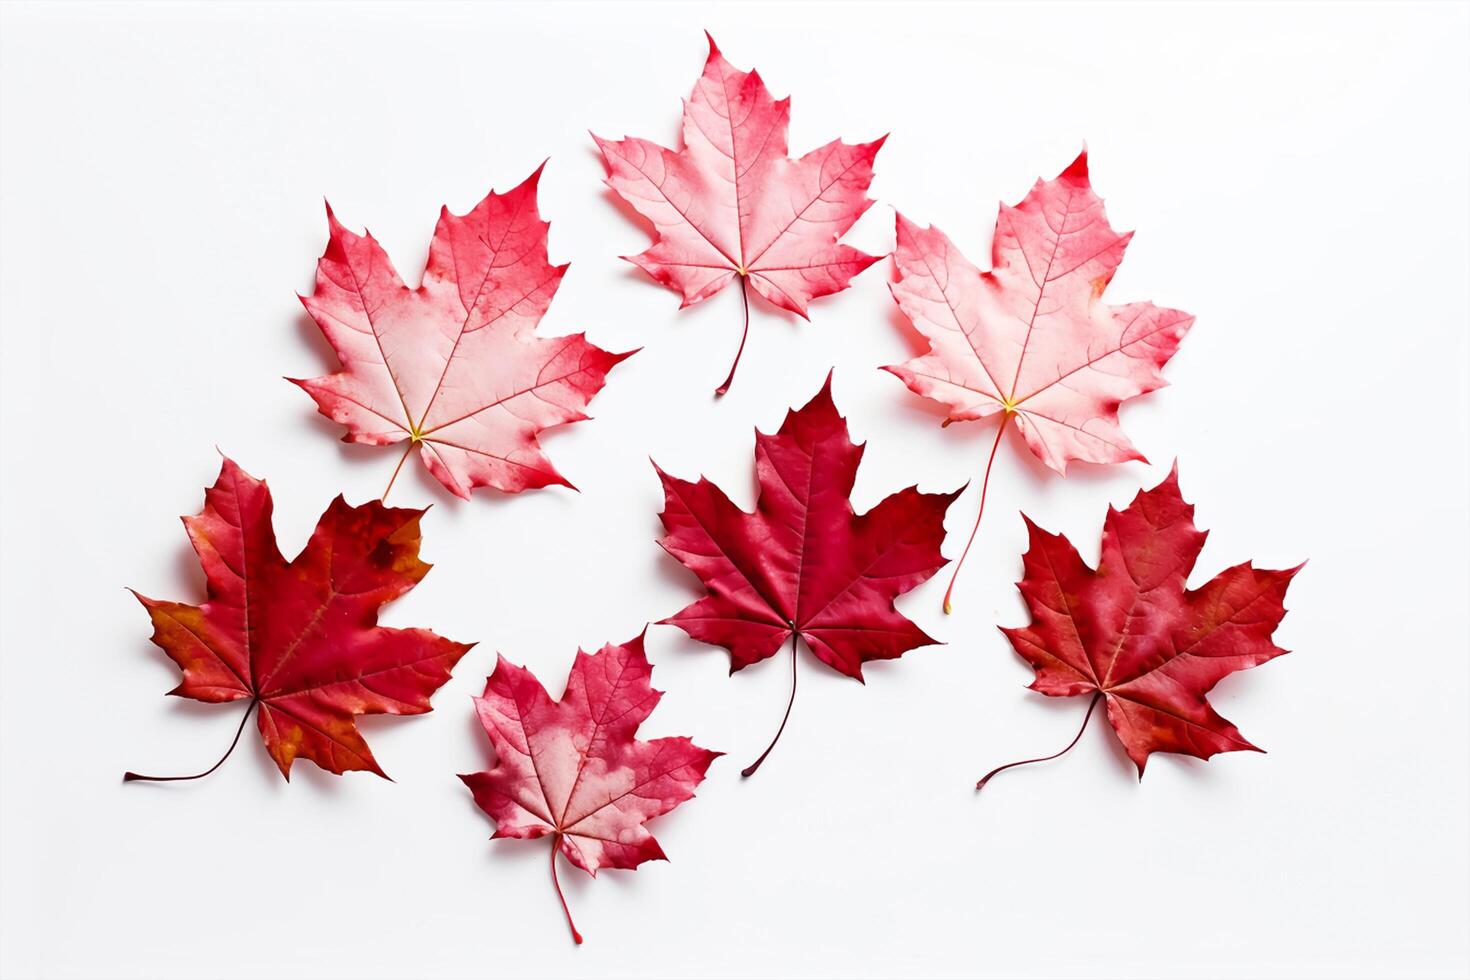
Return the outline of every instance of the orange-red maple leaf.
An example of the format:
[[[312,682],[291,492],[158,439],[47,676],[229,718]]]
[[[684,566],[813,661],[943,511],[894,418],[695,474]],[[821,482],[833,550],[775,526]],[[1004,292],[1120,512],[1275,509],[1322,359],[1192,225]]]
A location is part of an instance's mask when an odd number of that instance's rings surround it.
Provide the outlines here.
[[[287,779],[294,759],[305,758],[333,773],[364,769],[385,776],[357,727],[354,718],[366,714],[420,714],[430,710],[429,696],[447,681],[454,664],[471,648],[422,629],[391,629],[376,625],[378,608],[410,591],[431,568],[419,559],[421,510],[389,508],[376,501],[352,508],[339,495],[323,514],[303,551],[288,563],[279,551],[272,524],[273,501],[268,487],[225,458],[216,484],[206,492],[203,511],[183,521],[207,580],[207,600],[200,605],[155,600],[135,593],[152,618],[153,640],[183,670],[183,680],[170,694],[207,702],[249,701],[240,732],[254,709],[266,748]],[[126,779],[174,779],[199,777],[149,777],[128,773]]]

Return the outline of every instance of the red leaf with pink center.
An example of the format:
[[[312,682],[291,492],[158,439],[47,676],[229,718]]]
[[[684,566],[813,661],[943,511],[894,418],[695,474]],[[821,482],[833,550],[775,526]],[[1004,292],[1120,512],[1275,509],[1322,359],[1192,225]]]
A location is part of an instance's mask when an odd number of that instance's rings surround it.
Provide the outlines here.
[[[608,645],[595,654],[577,653],[561,701],[553,701],[532,673],[501,658],[475,705],[498,761],[491,771],[461,776],[479,806],[496,822],[493,838],[552,838],[552,874],[555,882],[557,852],[593,876],[601,868],[634,869],[645,861],[665,859],[665,853],[643,825],[691,798],[718,753],[702,749],[683,737],[639,741],[635,734],[663,696],[650,685],[651,672],[641,635],[622,645]],[[573,939],[583,941],[573,925]]]

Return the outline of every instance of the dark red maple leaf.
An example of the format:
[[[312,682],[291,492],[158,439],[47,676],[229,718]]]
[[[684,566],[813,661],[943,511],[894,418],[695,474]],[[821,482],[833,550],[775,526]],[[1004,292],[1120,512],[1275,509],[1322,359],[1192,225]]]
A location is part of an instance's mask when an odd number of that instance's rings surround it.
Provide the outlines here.
[[[472,489],[486,485],[510,494],[551,485],[571,486],[543,454],[537,435],[548,427],[586,420],[585,407],[605,383],[609,370],[632,353],[611,353],[589,344],[582,333],[551,338],[537,336],[537,325],[549,306],[568,267],[548,264],[548,224],[540,218],[535,200],[541,169],[506,194],[491,193],[463,217],[441,209],[421,286],[410,290],[399,277],[386,253],[370,234],[358,236],[340,225],[328,207],[330,239],[318,266],[314,292],[301,300],[336,352],[343,370],[311,380],[290,379],[313,397],[321,413],[348,428],[344,441],[376,445],[407,443],[388,488],[415,446],[431,474],[455,495],[468,500]]]
[[[1108,718],[1142,777],[1148,755],[1162,750],[1205,759],[1224,751],[1259,751],[1209,705],[1206,695],[1224,675],[1261,664],[1287,652],[1274,645],[1272,635],[1285,613],[1283,600],[1289,583],[1301,566],[1285,570],[1256,569],[1248,562],[1223,571],[1197,590],[1185,586],[1207,536],[1193,525],[1193,507],[1180,496],[1176,467],[1156,489],[1140,492],[1123,512],[1108,508],[1098,569],[1090,569],[1065,537],[1048,533],[1026,519],[1031,543],[1024,557],[1025,576],[1018,585],[1033,619],[1027,628],[1002,628],[1016,650],[1037,672],[1031,689],[1052,697],[1093,694],[1081,731],[1061,753],[997,768],[980,780],[977,789],[1003,769],[1060,756],[1075,745],[1099,700],[1105,700]]]
[[[190,780],[212,773],[234,749],[252,712],[258,707],[258,727],[270,754],[287,780],[294,760],[302,756],[332,773],[364,769],[385,776],[356,726],[355,717],[364,714],[417,714],[430,711],[429,696],[447,681],[454,665],[471,647],[420,629],[393,629],[376,626],[378,608],[410,591],[431,568],[419,559],[421,510],[389,508],[377,500],[352,508],[339,495],[323,514],[302,553],[288,563],[279,552],[272,524],[273,502],[268,488],[227,458],[200,514],[182,519],[207,579],[207,600],[201,605],[161,601],[134,593],[148,611],[154,627],[152,639],[183,670],[183,680],[170,694],[207,702],[249,701],[231,747],[213,767],[193,777],[156,777],[125,773],[125,780]]]
[[[609,186],[655,227],[659,240],[643,253],[627,258],[658,282],[682,294],[681,309],[714,295],[735,278],[740,280],[746,327],[728,377],[715,393],[722,396],[732,382],[749,327],[748,285],[772,304],[805,318],[810,300],[845,289],[853,277],[879,259],[838,242],[873,202],[865,195],[873,176],[873,162],[886,137],[854,146],[835,140],[794,160],[786,154],[790,99],[774,100],[756,71],[741,72],[726,62],[711,36],[705,69],[683,109],[682,150],[672,150],[643,139],[605,140],[594,136],[606,163]]]
[[[733,672],[774,655],[789,638],[792,642],[792,702],[795,694],[796,639],[802,636],[816,657],[837,671],[862,681],[862,663],[891,658],[936,641],[895,609],[894,599],[929,579],[945,562],[940,553],[946,508],[960,493],[923,494],[913,487],[894,493],[863,515],[856,515],[849,499],[864,448],[850,440],[846,423],[832,402],[830,373],[821,391],[803,409],[791,411],[775,435],[756,434],[755,458],[759,492],[754,513],[743,512],[715,485],[704,479],[691,484],[658,470],[666,495],[661,516],[667,534],[659,543],[705,582],[709,594],[664,622],[678,626],[695,639],[729,649]],[[775,740],[743,774],[753,774],[779,738],[791,710],[790,701]]]
[[[531,672],[500,658],[475,708],[496,752],[497,766],[489,771],[461,776],[477,803],[497,823],[492,838],[552,838],[551,863],[552,878],[575,942],[582,943],[556,877],[557,852],[594,877],[600,868],[634,869],[647,860],[666,860],[665,853],[643,824],[690,799],[718,753],[699,748],[684,736],[639,742],[634,736],[663,696],[650,685],[651,672],[641,634],[624,644],[604,646],[596,655],[577,652],[562,699],[555,703]]]
[[[985,469],[977,520],[945,593],[944,608],[949,612],[954,585],[980,525],[990,473],[1002,437],[1013,418],[1028,447],[1045,464],[1063,475],[1072,459],[1101,464],[1144,459],[1122,431],[1117,411],[1121,403],[1166,385],[1161,371],[1195,320],[1189,314],[1143,302],[1112,306],[1100,301],[1123,258],[1133,233],[1114,232],[1090,183],[1086,150],[1055,180],[1039,181],[1017,207],[1001,206],[994,233],[990,272],[980,272],[938,228],[922,228],[898,214],[893,295],[905,315],[930,344],[926,354],[887,369],[916,393],[943,403],[950,412],[943,425],[1001,415]]]

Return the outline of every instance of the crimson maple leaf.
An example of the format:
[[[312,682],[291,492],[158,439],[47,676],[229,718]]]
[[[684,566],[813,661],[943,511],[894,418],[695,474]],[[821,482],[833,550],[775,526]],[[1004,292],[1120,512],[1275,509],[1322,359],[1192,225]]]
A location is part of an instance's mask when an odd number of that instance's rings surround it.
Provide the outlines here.
[[[464,217],[441,211],[421,286],[411,290],[402,282],[385,252],[370,234],[359,236],[341,226],[328,206],[330,240],[317,268],[315,291],[301,300],[338,355],[343,370],[311,380],[290,379],[313,396],[321,413],[348,428],[344,441],[380,445],[408,441],[393,478],[416,445],[429,471],[451,492],[466,500],[474,487],[487,486],[510,493],[552,485],[571,486],[544,455],[536,436],[546,427],[585,420],[584,408],[604,384],[608,370],[634,352],[612,354],[588,343],[582,333],[548,339],[535,334],[569,265],[550,266],[546,246],[549,223],[541,221],[535,199],[541,168],[508,194],[491,193]]]
[[[1020,589],[1033,620],[1026,628],[1002,628],[1016,650],[1037,672],[1030,689],[1055,698],[1092,693],[1083,729],[1100,699],[1106,702],[1108,718],[1142,777],[1148,755],[1162,750],[1205,759],[1224,751],[1259,751],[1211,707],[1205,696],[1224,675],[1261,664],[1287,652],[1274,644],[1271,636],[1285,614],[1283,601],[1289,583],[1299,569],[1271,570],[1254,568],[1249,562],[1227,569],[1196,590],[1185,586],[1207,536],[1193,524],[1193,507],[1179,493],[1177,467],[1154,490],[1140,492],[1124,511],[1107,510],[1098,569],[1090,569],[1067,539],[1026,521],[1030,537]],[[1070,749],[1082,733],[1057,755],[1001,766],[980,780],[977,789],[1004,768],[1057,757]]]
[[[855,514],[849,498],[864,448],[850,440],[846,423],[831,398],[831,374],[821,390],[803,409],[790,411],[778,432],[770,436],[756,431],[755,461],[759,491],[754,514],[741,511],[717,486],[705,479],[690,484],[658,469],[665,493],[663,547],[703,580],[709,594],[667,620],[698,640],[729,649],[733,672],[773,656],[789,638],[792,644],[792,702],[795,694],[797,637],[804,638],[816,657],[837,671],[861,681],[864,662],[898,657],[908,650],[936,642],[895,608],[893,600],[927,580],[945,563],[940,552],[946,508],[960,493],[923,494],[913,487],[892,494],[861,516]],[[751,776],[775,745],[792,710],[790,701],[775,740],[742,775]]]
[[[180,666],[184,678],[171,694],[206,702],[249,701],[231,747],[212,768],[193,777],[155,777],[126,773],[125,780],[190,780],[212,773],[234,749],[252,712],[258,707],[258,726],[268,751],[287,780],[294,760],[302,756],[332,773],[364,769],[385,776],[356,726],[355,717],[364,714],[421,714],[430,710],[429,696],[447,681],[454,664],[474,645],[453,642],[424,629],[393,629],[376,626],[378,608],[410,591],[431,568],[419,559],[421,510],[389,508],[376,501],[352,508],[339,495],[323,514],[302,553],[288,563],[279,552],[272,524],[273,501],[268,488],[227,458],[200,514],[182,519],[207,579],[207,599],[201,606],[157,600],[134,593],[148,611],[154,627],[152,641]]]
[[[838,242],[873,202],[865,196],[873,175],[873,161],[886,136],[866,144],[848,145],[837,139],[794,160],[786,155],[790,99],[774,100],[756,71],[742,72],[727,63],[711,36],[703,73],[683,107],[682,150],[672,150],[643,139],[606,140],[594,135],[607,167],[607,184],[654,226],[658,239],[650,249],[628,259],[660,283],[682,294],[681,309],[714,295],[736,277],[740,280],[746,327],[728,377],[715,394],[724,395],[732,381],[749,326],[747,284],[770,303],[805,318],[810,300],[846,289],[851,278],[879,259]]]
[[[989,476],[1002,435],[1012,418],[1034,455],[1061,474],[1072,459],[1101,464],[1144,459],[1119,428],[1118,405],[1166,384],[1160,369],[1173,356],[1194,319],[1191,315],[1145,302],[1110,307],[1100,299],[1120,263],[1133,233],[1119,234],[1109,226],[1102,201],[1091,188],[1085,149],[1055,181],[1038,181],[1019,206],[1001,205],[993,239],[991,271],[982,273],[937,228],[922,228],[898,214],[893,296],[908,319],[929,340],[928,352],[903,364],[886,368],[915,392],[943,403],[950,410],[944,424],[1001,415],[982,484],[980,514],[953,576],[957,577],[980,523]],[[944,600],[948,612],[954,584],[953,577]]]
[[[490,771],[459,776],[496,825],[492,838],[532,839],[551,836],[552,878],[575,942],[582,943],[556,877],[557,852],[594,877],[600,868],[634,869],[647,860],[666,860],[666,855],[643,824],[689,800],[718,753],[702,749],[683,736],[639,742],[635,733],[663,696],[650,685],[651,672],[641,635],[621,645],[607,645],[595,654],[577,653],[561,701],[553,702],[533,673],[500,658],[475,706],[496,753],[497,765]]]

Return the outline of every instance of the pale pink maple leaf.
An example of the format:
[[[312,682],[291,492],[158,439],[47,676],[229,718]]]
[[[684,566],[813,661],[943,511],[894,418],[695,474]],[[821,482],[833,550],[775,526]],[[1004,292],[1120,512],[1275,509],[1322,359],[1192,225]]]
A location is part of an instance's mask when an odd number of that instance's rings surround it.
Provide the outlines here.
[[[838,242],[873,202],[866,196],[876,155],[887,136],[856,146],[835,140],[794,160],[786,154],[790,99],[774,100],[756,71],[741,72],[726,62],[711,36],[705,68],[683,108],[683,148],[675,151],[643,139],[606,140],[593,135],[606,161],[608,185],[654,226],[658,239],[650,249],[626,259],[683,296],[681,309],[711,296],[739,277],[744,298],[747,284],[770,303],[807,319],[809,301],[847,288],[851,278],[879,259]],[[729,376],[716,394],[725,393],[741,356],[738,351]]]
[[[1192,315],[1143,301],[1114,307],[1100,301],[1132,236],[1109,227],[1102,200],[1091,188],[1085,149],[1054,181],[1039,180],[1019,206],[1000,206],[992,247],[991,271],[982,273],[936,228],[923,228],[897,215],[896,282],[890,287],[899,307],[930,344],[926,354],[887,369],[917,393],[942,403],[950,410],[944,424],[1002,415],[982,483],[981,514],[991,465],[1007,424],[1013,419],[1033,454],[1061,474],[1073,460],[1102,464],[1145,459],[1119,427],[1118,408],[1122,402],[1166,385],[1161,368],[1172,357],[1194,320]],[[949,609],[953,578],[944,603]]]
[[[535,333],[568,267],[548,264],[547,223],[541,219],[535,202],[541,168],[507,194],[491,193],[463,217],[442,208],[421,286],[411,290],[400,279],[384,250],[370,234],[357,235],[340,225],[328,206],[330,240],[318,266],[314,292],[301,300],[342,361],[340,372],[309,380],[290,379],[314,397],[322,414],[347,427],[344,441],[380,445],[408,441],[399,468],[416,445],[428,470],[451,492],[467,500],[473,488],[487,486],[510,493],[557,484],[571,486],[544,455],[537,435],[547,427],[584,420],[587,403],[603,386],[609,369],[633,353],[610,353],[587,342],[583,333],[547,339]]]

